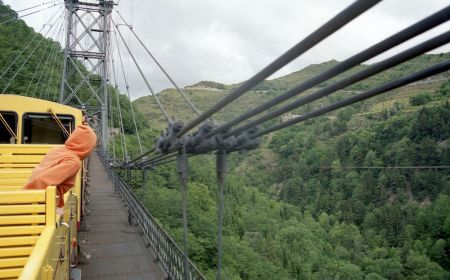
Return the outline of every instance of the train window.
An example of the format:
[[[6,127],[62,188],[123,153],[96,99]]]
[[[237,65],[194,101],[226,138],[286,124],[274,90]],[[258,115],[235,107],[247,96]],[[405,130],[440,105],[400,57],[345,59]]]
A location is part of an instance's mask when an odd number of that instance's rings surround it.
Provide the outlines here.
[[[61,126],[63,126],[67,132],[71,132],[74,127],[74,119],[72,116],[64,115],[43,114],[33,113],[26,113],[23,118],[23,138],[22,142],[25,144],[63,144],[67,140],[67,136],[65,135],[64,130]]]
[[[0,111],[0,144],[13,144],[17,143],[17,138],[16,140],[17,134],[17,113],[13,112]]]

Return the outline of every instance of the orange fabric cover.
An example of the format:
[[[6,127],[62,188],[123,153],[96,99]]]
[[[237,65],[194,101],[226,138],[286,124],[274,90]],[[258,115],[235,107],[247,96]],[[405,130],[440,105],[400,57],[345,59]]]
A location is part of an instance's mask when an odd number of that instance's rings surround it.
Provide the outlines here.
[[[75,183],[76,175],[80,167],[80,160],[82,160],[88,155],[89,155],[96,145],[96,136],[92,129],[85,125],[79,125],[66,141],[64,146],[56,147],[49,151],[39,164],[33,171],[30,179],[24,187],[24,189],[45,189],[49,186],[56,185],[59,198],[58,208],[64,206],[64,195]]]

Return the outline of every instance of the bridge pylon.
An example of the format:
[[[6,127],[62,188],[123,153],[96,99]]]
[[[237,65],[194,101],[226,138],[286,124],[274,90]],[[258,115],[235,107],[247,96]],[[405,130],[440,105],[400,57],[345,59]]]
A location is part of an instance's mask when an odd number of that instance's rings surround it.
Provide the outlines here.
[[[81,109],[86,112],[86,117],[91,126],[96,130],[101,139],[101,145],[103,150],[107,150],[108,138],[108,116],[109,88],[108,84],[109,80],[109,67],[108,62],[110,43],[110,36],[111,14],[113,8],[114,2],[104,0],[83,2],[76,0],[65,0],[66,14],[66,39],[64,53],[64,59],[63,76],[60,89],[60,103],[70,105]]]

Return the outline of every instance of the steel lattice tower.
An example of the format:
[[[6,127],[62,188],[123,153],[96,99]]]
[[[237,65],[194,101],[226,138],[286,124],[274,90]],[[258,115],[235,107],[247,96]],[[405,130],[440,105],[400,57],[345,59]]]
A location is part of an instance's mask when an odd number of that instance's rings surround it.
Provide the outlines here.
[[[106,150],[108,142],[108,71],[109,67],[108,63],[110,40],[110,23],[111,14],[114,2],[105,0],[82,2],[75,0],[65,0],[67,28],[66,31],[66,40],[64,60],[63,77],[60,92],[60,103],[70,105],[84,110],[88,121],[101,138],[102,149]]]

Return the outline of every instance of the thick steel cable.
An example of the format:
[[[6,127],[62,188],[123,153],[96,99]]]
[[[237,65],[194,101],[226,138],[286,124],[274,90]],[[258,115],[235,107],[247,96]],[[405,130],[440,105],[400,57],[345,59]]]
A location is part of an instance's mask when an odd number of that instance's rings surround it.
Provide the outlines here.
[[[6,86],[5,86],[0,94],[4,94],[14,80],[20,72],[24,66],[34,54],[41,44],[46,38],[47,34],[51,31],[58,21],[62,19],[61,14],[59,18],[58,17],[54,23],[50,25],[50,27],[45,33],[32,50],[23,62],[19,67],[14,74],[9,80]]]
[[[136,59],[132,53],[129,47],[126,43],[119,29],[115,23],[113,19],[111,19],[115,28],[128,52],[135,64],[138,70],[147,86],[155,100],[160,110],[164,116],[168,124],[172,123],[172,120],[165,109],[156,93],[153,90],[153,89],[149,83],[143,72]]]
[[[149,150],[151,151],[144,152],[144,153],[140,155],[128,162],[128,164],[131,164],[137,161],[142,158],[143,158],[148,155],[151,154],[155,153],[155,151],[153,150]]]
[[[137,126],[135,115],[132,103],[130,94],[128,81],[126,75],[124,68],[123,62],[120,50],[120,48],[116,33],[114,33],[114,35],[117,47],[117,51],[119,58],[121,68],[126,88],[127,95],[128,97],[134,125],[140,151],[141,155],[143,152],[140,136],[139,133]]]
[[[108,95],[109,107],[110,129],[112,137],[112,145],[113,159],[115,163],[117,159],[116,150],[116,146],[115,148],[116,142],[116,136],[113,130],[114,126],[114,118],[113,103],[112,92],[110,87],[108,87]],[[110,53],[110,62],[113,63],[113,58],[112,60],[113,55],[111,54],[112,50]],[[124,155],[123,157],[123,162],[124,160]]]
[[[115,9],[116,12],[125,24],[129,28],[131,32],[136,38],[146,51],[147,53],[168,79],[176,89],[179,94],[183,97],[188,104],[191,109],[200,117],[201,113],[195,105],[188,97],[184,91],[180,88],[174,80],[168,73],[165,69],[159,62],[156,58],[150,51],[140,38],[122,16],[119,11]]]
[[[115,134],[113,130],[114,126],[114,118],[112,102],[111,97],[111,90],[108,91],[109,99],[108,97],[109,105],[109,115],[110,121],[109,123],[110,127],[109,131],[111,131],[112,141],[112,148],[114,162],[116,159],[116,152],[115,145],[116,143]]]
[[[351,21],[355,18],[381,1],[382,0],[358,0],[330,20],[319,28],[271,63],[258,73],[235,89],[233,92],[222,99],[197,118],[181,129],[181,131],[176,135],[180,137],[208,118],[228,104],[242,95],[293,60]]]
[[[263,104],[251,110],[246,112],[233,120],[226,123],[216,128],[207,135],[208,138],[222,131],[225,131],[237,124],[268,109],[273,106],[297,95],[317,85],[350,69],[355,66],[376,56],[432,28],[449,20],[450,18],[450,6],[447,7],[422,20],[376,44],[357,54],[341,62],[335,66],[292,88],[286,92]]]
[[[318,91],[313,94],[303,97],[291,103],[265,115],[240,127],[226,133],[225,137],[237,134],[249,128],[254,127],[260,124],[306,104],[314,101],[346,87],[383,71],[420,55],[428,51],[430,51],[447,43],[450,42],[450,30],[444,33],[413,47],[391,57],[375,64],[359,72],[337,82]]]
[[[64,3],[62,2],[63,3],[55,4],[54,4],[50,6],[27,14],[19,16],[15,18],[10,19],[2,22],[0,22],[0,25],[4,24],[20,19],[34,14],[39,13],[46,10],[60,5]]]
[[[115,62],[112,56],[111,52],[110,52],[111,70],[112,72],[113,82],[115,86],[116,92],[113,93],[115,96],[118,114],[119,116],[119,122],[121,134],[122,152],[124,157],[124,161],[125,163],[128,159],[128,153],[127,146],[124,129],[123,123],[122,112],[121,108],[118,88],[117,83],[115,67]]]
[[[269,128],[256,133],[251,138],[255,138],[295,124],[311,118],[319,116],[332,111],[352,104],[375,96],[395,89],[410,83],[421,80],[440,73],[450,70],[450,59],[434,65],[425,69],[401,78],[385,84],[376,88],[364,92],[326,106],[314,111],[305,114]]]
[[[53,18],[57,13],[59,11],[57,10],[47,22],[43,26],[38,32],[36,32],[34,36],[31,40],[21,51],[15,58],[8,66],[3,72],[0,76],[0,79],[4,78],[3,77],[9,70],[17,61],[21,56],[28,48],[40,34],[45,28],[45,27]]]
[[[172,154],[163,154],[159,155],[140,163],[134,165],[133,167],[140,168],[146,167],[150,165],[154,165],[156,161],[157,162],[171,158],[176,156],[178,154],[174,153],[170,153]]]
[[[375,169],[383,170],[410,169],[450,169],[450,166],[442,165],[435,165],[431,166],[340,166],[337,168],[342,169]],[[327,166],[319,165],[321,166],[302,165],[296,165],[296,167],[303,168],[310,168],[329,169],[333,169],[337,167],[335,166]]]
[[[16,10],[12,10],[12,11],[0,14],[0,16],[9,15],[9,14],[18,13],[32,9],[43,6],[44,5],[51,4],[55,2],[59,1],[61,0],[56,0],[52,1],[40,4],[30,7],[15,11]]]

